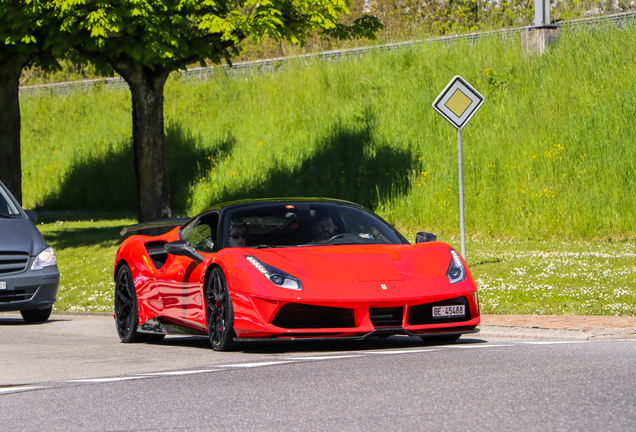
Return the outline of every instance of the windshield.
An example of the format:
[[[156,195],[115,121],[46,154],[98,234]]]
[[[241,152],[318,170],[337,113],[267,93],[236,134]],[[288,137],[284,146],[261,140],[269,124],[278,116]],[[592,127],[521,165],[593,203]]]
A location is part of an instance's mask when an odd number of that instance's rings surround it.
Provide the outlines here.
[[[225,213],[222,231],[224,234],[223,247],[270,247],[360,244],[401,244],[409,243],[389,225],[372,213],[347,204],[314,202],[279,202],[275,203],[256,203],[252,206],[230,209]]]
[[[5,189],[4,187],[0,186],[0,217],[20,217],[21,213],[11,197]]]

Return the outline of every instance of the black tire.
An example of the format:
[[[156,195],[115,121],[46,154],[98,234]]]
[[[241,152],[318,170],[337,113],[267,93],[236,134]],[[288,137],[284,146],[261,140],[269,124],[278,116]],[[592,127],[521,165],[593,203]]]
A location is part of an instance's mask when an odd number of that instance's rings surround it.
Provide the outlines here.
[[[438,335],[440,336],[435,336],[421,337],[421,338],[424,342],[437,344],[446,343],[451,343],[456,341],[462,336],[460,335]]]
[[[20,312],[25,322],[30,323],[44,322],[48,320],[52,310],[52,306],[45,309],[33,310],[21,310]]]
[[[229,351],[235,348],[235,343],[233,339],[236,335],[233,329],[234,313],[230,295],[227,286],[227,282],[223,272],[220,268],[215,268],[208,279],[206,286],[206,311],[208,331],[208,335],[213,349],[217,351]]]
[[[114,307],[115,311],[115,322],[118,335],[122,343],[151,342],[160,342],[166,336],[161,334],[145,334],[137,332],[138,318],[138,302],[132,274],[128,265],[123,265],[117,272],[115,283]]]

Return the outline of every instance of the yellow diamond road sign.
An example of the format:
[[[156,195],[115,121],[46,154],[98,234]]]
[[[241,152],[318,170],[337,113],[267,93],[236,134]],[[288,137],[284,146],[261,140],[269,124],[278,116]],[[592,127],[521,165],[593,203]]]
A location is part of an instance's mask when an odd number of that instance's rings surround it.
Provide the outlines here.
[[[464,80],[459,76],[455,76],[437,98],[433,103],[433,108],[454,126],[458,129],[462,129],[476,111],[480,108],[484,101],[484,97]]]

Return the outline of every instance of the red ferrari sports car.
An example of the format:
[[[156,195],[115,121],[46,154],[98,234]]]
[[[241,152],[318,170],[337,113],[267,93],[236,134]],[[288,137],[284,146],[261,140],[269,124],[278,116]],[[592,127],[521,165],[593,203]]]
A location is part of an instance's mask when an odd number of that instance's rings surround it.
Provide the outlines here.
[[[115,316],[117,331],[122,342],[159,341],[167,334],[186,333],[207,334],[215,350],[231,350],[236,342],[278,339],[361,338],[399,334],[445,341],[456,341],[462,334],[477,332],[480,316],[475,282],[460,255],[451,247],[428,233],[418,233],[416,244],[412,245],[395,229],[368,209],[354,203],[331,199],[288,198],[238,201],[219,205],[192,218],[136,225],[123,229],[122,235],[135,230],[176,226],[165,234],[156,236],[133,235],[125,239],[117,252],[114,269],[115,283]]]

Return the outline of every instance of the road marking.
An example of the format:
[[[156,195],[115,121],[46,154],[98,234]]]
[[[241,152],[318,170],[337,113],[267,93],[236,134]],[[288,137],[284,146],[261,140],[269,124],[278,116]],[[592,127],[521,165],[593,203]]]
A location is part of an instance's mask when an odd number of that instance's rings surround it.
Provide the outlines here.
[[[515,342],[518,344],[532,344],[541,345],[560,344],[571,344],[582,343],[586,343],[590,342],[586,340],[584,341],[533,341]]]
[[[63,381],[63,382],[68,383],[102,383],[122,381],[128,380],[141,379],[148,378],[144,376],[131,376],[129,377],[106,378],[83,379]]]
[[[439,351],[439,349],[415,349],[411,350],[402,350],[380,351],[371,351],[367,352],[368,354],[389,355],[400,354],[411,353],[432,352]]]
[[[275,361],[271,362],[267,362],[251,363],[233,364],[227,365],[222,365],[216,366],[223,368],[223,367],[228,368],[228,367],[247,368],[276,365],[282,364],[295,363],[292,361]]]
[[[215,369],[211,370],[207,370],[183,371],[161,372],[149,373],[139,374],[145,377],[146,376],[176,376],[194,374],[214,372],[218,371],[222,371],[224,369]]]
[[[495,345],[486,344],[484,345],[452,345],[446,346],[443,348],[448,348],[469,349],[488,348],[497,347],[511,347],[515,345],[509,344],[493,344]]]
[[[123,377],[98,378],[82,379],[60,381],[60,383],[107,383],[165,376],[181,376],[224,371],[233,368],[252,368],[296,363],[300,361],[334,360],[339,359],[361,357],[368,355],[393,355],[428,352],[436,352],[443,348],[472,349],[502,347],[511,347],[515,344],[484,344],[482,345],[449,345],[432,348],[378,351],[363,351],[356,354],[342,354],[323,356],[289,357],[281,361],[257,362],[219,365],[215,365],[215,369],[159,372],[144,373]],[[0,388],[0,394],[39,389],[43,389],[46,387],[12,387],[8,388]],[[517,342],[515,343],[536,344],[582,343],[588,341],[560,341],[540,342],[536,342]]]
[[[10,387],[6,388],[0,388],[0,394],[4,393],[5,394],[9,393],[25,391],[38,389],[42,389],[45,387]]]
[[[336,356],[330,356],[300,357],[294,357],[286,358],[286,360],[326,360],[335,359],[348,358],[359,357],[363,357],[363,355],[340,355]]]

